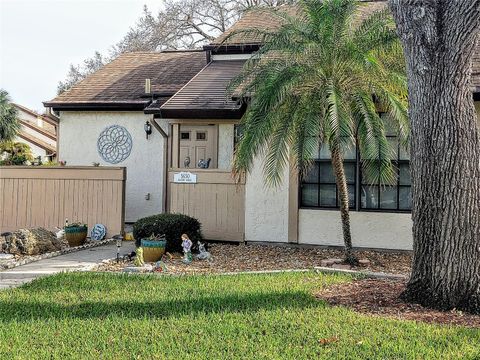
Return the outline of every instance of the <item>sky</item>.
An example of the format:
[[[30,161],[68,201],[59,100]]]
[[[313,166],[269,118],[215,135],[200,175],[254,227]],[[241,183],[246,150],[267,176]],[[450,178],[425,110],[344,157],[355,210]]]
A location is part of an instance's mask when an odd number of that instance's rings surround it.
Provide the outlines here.
[[[144,3],[154,12],[160,8],[162,0],[0,0],[0,87],[8,91],[13,101],[37,111],[43,111],[42,101],[50,100],[55,97],[58,82],[66,77],[70,64],[79,64],[86,58],[92,56],[96,50],[106,54],[109,48],[121,39],[141,15]]]

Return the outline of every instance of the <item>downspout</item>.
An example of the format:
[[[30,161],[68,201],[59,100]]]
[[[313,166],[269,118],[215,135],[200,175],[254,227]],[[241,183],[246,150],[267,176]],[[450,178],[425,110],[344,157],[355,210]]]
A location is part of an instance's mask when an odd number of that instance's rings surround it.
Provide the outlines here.
[[[168,173],[168,135],[161,127],[156,121],[154,115],[152,115],[151,122],[155,129],[160,133],[163,138],[163,144],[164,162],[165,166],[164,171],[163,197],[163,200],[162,198],[164,212],[167,212],[167,203],[168,199],[167,195]]]

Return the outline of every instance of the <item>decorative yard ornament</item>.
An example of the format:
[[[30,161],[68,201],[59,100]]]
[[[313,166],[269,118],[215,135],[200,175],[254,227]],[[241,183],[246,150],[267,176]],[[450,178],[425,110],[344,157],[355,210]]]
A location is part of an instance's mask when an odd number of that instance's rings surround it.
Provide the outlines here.
[[[205,169],[209,168],[210,162],[211,162],[211,158],[206,159],[208,160],[200,159],[198,163],[198,167],[201,168]]]
[[[136,250],[136,255],[134,261],[134,265],[138,267],[140,267],[144,265],[143,253],[143,249],[142,247],[138,247]]]
[[[128,158],[131,152],[133,142],[130,134],[125,127],[118,125],[111,125],[101,132],[97,142],[97,146],[98,152],[102,159],[107,162],[112,164],[116,164],[121,162]]]
[[[91,231],[91,235],[90,236],[92,240],[98,240],[96,241],[102,240],[105,238],[106,234],[106,227],[102,224],[95,224]]]
[[[184,254],[184,257],[182,261],[187,264],[191,263],[193,259],[191,251],[192,246],[192,242],[189,238],[187,234],[182,234],[181,239],[182,237],[182,246]]]
[[[209,260],[211,259],[211,255],[207,250],[206,252],[205,243],[198,241],[198,244],[199,254],[195,257],[199,260]]]
[[[184,166],[185,168],[189,168],[190,163],[191,161],[189,156],[186,156],[184,160]]]

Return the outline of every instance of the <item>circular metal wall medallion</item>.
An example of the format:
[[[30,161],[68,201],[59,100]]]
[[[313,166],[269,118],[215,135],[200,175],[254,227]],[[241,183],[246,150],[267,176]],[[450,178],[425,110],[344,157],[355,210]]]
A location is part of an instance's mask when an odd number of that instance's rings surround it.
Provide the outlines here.
[[[99,136],[97,143],[98,152],[102,159],[107,162],[112,164],[116,164],[121,162],[128,158],[131,152],[133,143],[131,136],[127,129],[125,127],[118,125],[111,125],[102,131]]]

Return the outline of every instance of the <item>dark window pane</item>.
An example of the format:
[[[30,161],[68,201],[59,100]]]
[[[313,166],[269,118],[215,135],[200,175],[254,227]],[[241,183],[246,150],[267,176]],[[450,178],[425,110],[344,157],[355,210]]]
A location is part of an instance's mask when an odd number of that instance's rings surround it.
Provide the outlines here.
[[[399,165],[399,173],[400,171],[399,181],[400,185],[410,185],[411,183],[410,169],[410,165],[408,164],[403,163]]]
[[[336,186],[334,185],[320,185],[320,206],[335,207],[336,205]]]
[[[356,150],[355,146],[351,145],[350,146],[346,146],[344,150],[344,159],[347,160],[355,160],[356,158]]]
[[[321,163],[320,164],[320,182],[323,183],[335,183],[335,178],[333,172],[332,164],[328,162],[323,162]]]
[[[305,184],[303,185],[302,186],[301,192],[302,204],[304,206],[318,206],[318,185]]]
[[[397,209],[397,187],[392,186],[390,187],[386,187],[380,191],[380,208],[383,209]]]
[[[364,171],[361,172],[362,180],[362,184],[369,185],[377,185],[377,183],[378,182],[374,181],[374,177],[373,175],[378,178],[377,174],[369,174]]]
[[[412,206],[411,188],[409,187],[400,187],[399,192],[399,209],[402,210],[411,210]]]
[[[206,140],[206,132],[196,132],[196,140]]]
[[[377,209],[378,207],[378,186],[362,186],[361,193],[361,207],[367,209]]]
[[[410,154],[409,149],[405,149],[404,147],[400,145],[400,150],[399,159],[402,160],[410,160]]]
[[[181,132],[181,140],[189,140],[190,138],[190,132]]]
[[[318,163],[314,163],[307,174],[306,175],[303,181],[309,183],[318,183],[319,179],[319,165]]]
[[[344,163],[345,174],[347,179],[347,183],[351,184],[355,183],[355,170],[356,164],[354,163],[348,162],[350,163]]]
[[[390,145],[391,149],[391,155],[390,159],[393,160],[397,160],[398,158],[398,149],[399,143],[397,138],[389,138],[387,139]]]

